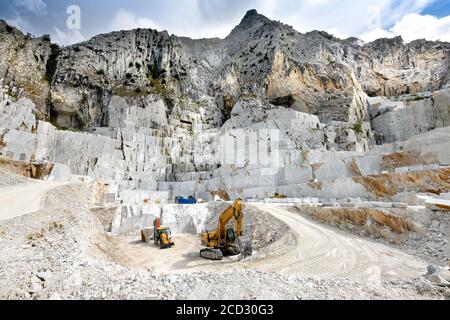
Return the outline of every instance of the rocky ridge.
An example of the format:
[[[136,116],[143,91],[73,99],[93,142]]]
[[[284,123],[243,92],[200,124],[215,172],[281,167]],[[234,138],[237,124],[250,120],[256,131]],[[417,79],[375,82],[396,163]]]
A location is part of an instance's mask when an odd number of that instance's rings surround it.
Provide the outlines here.
[[[24,35],[2,22],[3,48],[1,54],[3,64],[2,73],[23,86],[28,79],[24,73],[33,74],[33,88],[28,88],[29,95],[35,98],[39,108],[48,107],[48,116],[52,115],[62,128],[79,128],[90,130],[94,127],[108,126],[107,107],[114,95],[138,97],[153,94],[163,97],[168,107],[168,117],[175,104],[184,110],[204,108],[208,113],[203,122],[207,123],[208,117],[214,116],[215,120],[211,125],[217,127],[226,121],[233,106],[244,95],[268,100],[274,104],[317,115],[324,122],[335,120],[356,123],[366,118],[366,96],[395,96],[442,89],[449,86],[449,44],[419,40],[406,44],[399,38],[378,40],[362,46],[350,40],[341,40],[319,31],[301,34],[289,26],[271,20],[252,10],[247,13],[240,24],[224,39],[208,39],[194,40],[147,29],[114,32],[97,36],[88,41],[63,48],[52,47],[47,37],[33,39]],[[51,83],[50,95],[47,83],[41,81],[46,76]],[[12,55],[16,63],[11,62]]]

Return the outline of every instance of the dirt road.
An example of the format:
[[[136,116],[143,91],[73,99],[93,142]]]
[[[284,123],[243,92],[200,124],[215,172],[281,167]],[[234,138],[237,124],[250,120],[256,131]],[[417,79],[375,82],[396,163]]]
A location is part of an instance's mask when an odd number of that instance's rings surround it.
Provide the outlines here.
[[[389,246],[351,234],[306,218],[298,214],[289,211],[281,206],[257,205],[257,208],[270,214],[287,224],[293,231],[297,240],[297,244],[293,249],[279,257],[270,257],[256,262],[250,267],[265,271],[274,271],[291,274],[299,274],[303,276],[323,279],[340,277],[342,278],[362,280],[376,283],[383,279],[396,279],[409,278],[421,275],[426,268],[426,263],[418,258],[409,255]]]
[[[17,184],[12,186],[0,188],[0,221],[9,219],[37,211],[41,209],[41,203],[46,193],[57,187],[67,184],[68,183],[58,182],[36,181],[36,182]]]

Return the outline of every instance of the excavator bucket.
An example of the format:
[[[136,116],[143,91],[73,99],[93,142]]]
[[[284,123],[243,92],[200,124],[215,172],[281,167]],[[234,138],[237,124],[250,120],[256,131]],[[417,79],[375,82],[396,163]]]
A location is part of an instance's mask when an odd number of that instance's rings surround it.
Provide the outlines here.
[[[244,236],[241,236],[236,239],[241,255],[242,258],[244,258],[248,257],[252,255],[252,245],[251,241],[248,237]]]
[[[222,260],[223,258],[223,254],[221,250],[219,249],[205,248],[200,251],[200,256],[205,259],[212,260]]]

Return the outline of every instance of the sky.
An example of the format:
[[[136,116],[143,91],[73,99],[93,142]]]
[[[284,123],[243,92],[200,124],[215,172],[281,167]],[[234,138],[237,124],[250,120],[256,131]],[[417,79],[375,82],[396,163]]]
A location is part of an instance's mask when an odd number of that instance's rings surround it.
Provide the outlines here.
[[[97,34],[120,30],[127,30],[140,27],[167,31],[172,34],[194,38],[207,38],[216,37],[225,38],[240,21],[248,10],[254,9],[270,18],[287,24],[304,33],[313,30],[323,30],[340,38],[357,37],[367,42],[383,37],[402,36],[406,42],[424,38],[430,40],[450,41],[450,0],[227,0],[0,0],[0,18],[17,27],[24,32],[37,36],[49,33],[53,41],[63,45],[68,45],[86,40]]]

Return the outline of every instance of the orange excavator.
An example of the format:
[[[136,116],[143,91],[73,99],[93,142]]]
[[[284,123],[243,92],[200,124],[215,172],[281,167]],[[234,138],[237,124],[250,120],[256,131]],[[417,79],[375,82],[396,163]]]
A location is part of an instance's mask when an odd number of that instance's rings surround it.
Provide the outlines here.
[[[206,259],[213,260],[223,260],[223,253],[227,253],[230,255],[236,255],[241,254],[242,257],[252,256],[252,248],[250,239],[244,235],[243,216],[243,210],[244,202],[240,199],[238,199],[220,215],[217,230],[210,232],[205,232],[201,234],[202,245],[208,247],[200,251],[200,256]],[[227,228],[228,222],[234,218],[234,228]]]

